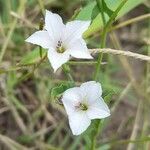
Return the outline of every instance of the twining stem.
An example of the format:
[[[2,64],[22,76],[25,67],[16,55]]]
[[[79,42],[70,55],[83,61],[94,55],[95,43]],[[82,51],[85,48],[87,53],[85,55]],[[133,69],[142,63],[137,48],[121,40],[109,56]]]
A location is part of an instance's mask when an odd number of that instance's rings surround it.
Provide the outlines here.
[[[99,0],[96,0],[97,4],[98,7],[100,12],[101,12],[102,19],[104,27],[103,33],[102,36],[102,41],[100,47],[100,48],[104,48],[105,46],[106,37],[107,31],[105,27],[106,26],[106,22],[104,14],[103,10],[104,12],[103,6],[103,2],[104,4],[103,0],[97,1]],[[101,52],[98,57],[97,63],[96,66],[96,72],[95,73],[94,78],[97,82],[99,74],[100,70],[101,63],[102,61],[103,55]]]
[[[102,37],[102,41],[100,47],[100,48],[104,48],[105,47],[106,39],[107,29],[105,28],[106,26],[106,21],[105,19],[103,6],[104,2],[103,0],[97,1],[99,0],[96,0],[97,5],[99,9],[99,11],[101,14],[104,27],[103,33],[101,39]],[[97,135],[99,131],[100,127],[100,124],[101,120],[95,120],[95,132],[92,140],[91,149],[94,150],[95,150],[96,145],[96,141]],[[96,65],[96,69],[94,77],[94,80],[98,81],[99,74],[100,70],[101,63],[102,61],[103,55],[101,52],[98,57],[97,63]]]
[[[104,4],[103,0],[99,1],[101,2],[100,4],[98,0],[96,0],[98,7],[100,6],[100,10],[101,9],[100,12],[102,13],[102,18],[104,26],[104,27],[101,38],[101,43],[100,48],[105,48],[107,33],[109,28],[115,19],[118,13],[127,1],[128,0],[123,0],[121,3],[114,12],[111,16],[107,23],[105,25],[105,21],[103,11],[102,12],[101,10],[103,10],[103,2]],[[96,143],[96,139],[100,129],[100,125],[101,127],[103,123],[103,120],[101,124],[101,120],[95,120],[96,128],[93,139],[92,138],[92,142],[91,149],[94,150],[95,150]],[[97,81],[99,80],[100,68],[103,56],[103,55],[101,52],[98,57],[97,63],[96,65],[96,69],[94,77],[94,80]]]
[[[128,0],[125,0],[121,2],[121,3],[114,12],[104,27],[101,38],[101,46],[99,47],[104,48],[105,46],[107,34],[107,32],[109,28],[113,22],[116,17],[118,13],[127,1]],[[99,54],[97,62],[95,75],[94,78],[96,80],[98,80],[98,78],[100,70],[101,63],[103,56],[103,54]]]

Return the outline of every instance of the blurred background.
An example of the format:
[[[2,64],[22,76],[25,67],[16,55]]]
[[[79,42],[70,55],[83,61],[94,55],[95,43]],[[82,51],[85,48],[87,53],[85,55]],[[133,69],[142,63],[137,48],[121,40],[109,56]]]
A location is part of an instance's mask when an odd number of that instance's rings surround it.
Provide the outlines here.
[[[84,150],[86,144],[90,140],[84,134],[80,136],[73,136],[69,128],[66,114],[59,100],[55,100],[51,95],[51,89],[63,82],[64,84],[68,80],[60,68],[55,75],[47,59],[42,62],[39,61],[39,54],[35,53],[39,48],[34,45],[25,43],[25,39],[39,28],[40,18],[44,19],[45,9],[52,11],[61,15],[65,23],[72,17],[75,12],[81,14],[79,8],[83,8],[88,6],[95,1],[89,0],[0,0],[0,150],[62,150]],[[150,64],[145,61],[141,61],[133,58],[129,58],[121,56],[116,56],[109,54],[105,54],[103,58],[103,62],[101,66],[101,74],[99,78],[103,88],[104,93],[109,93],[105,98],[110,100],[111,116],[105,120],[105,122],[97,139],[97,150],[106,150],[110,149],[115,150],[146,150],[150,149],[150,90]],[[124,22],[124,24],[110,31],[107,40],[107,47],[123,50],[129,50],[133,52],[146,55],[150,55],[150,16],[140,20],[132,20],[136,17],[143,16],[150,13],[150,2],[143,0],[116,21],[113,26],[114,27]],[[95,62],[89,63],[84,63],[76,64],[73,60],[69,62],[72,74],[77,85],[85,81],[92,80],[92,78],[95,66]],[[85,37],[89,48],[98,48],[100,44],[100,39],[101,29]],[[125,24],[130,18],[132,23]],[[85,18],[80,18],[84,20]]]

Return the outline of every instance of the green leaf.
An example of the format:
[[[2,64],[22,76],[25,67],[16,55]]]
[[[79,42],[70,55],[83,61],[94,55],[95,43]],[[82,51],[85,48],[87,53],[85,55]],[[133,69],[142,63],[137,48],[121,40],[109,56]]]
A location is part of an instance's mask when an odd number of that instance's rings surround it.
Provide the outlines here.
[[[51,95],[53,98],[57,98],[61,96],[63,93],[63,92],[72,87],[73,86],[69,84],[71,83],[63,83],[51,89]]]
[[[91,25],[88,30],[84,33],[84,38],[87,38],[88,37],[99,30],[99,29],[103,27],[103,23],[102,18],[100,12],[95,19],[93,21]],[[91,20],[92,13],[94,8],[96,4],[96,2],[94,1],[90,3],[83,9],[81,11],[76,18],[78,20]],[[128,0],[121,10],[122,11],[119,11],[117,18],[118,19],[127,13],[134,8],[146,0]],[[109,8],[113,11],[116,10],[116,9],[122,1],[123,0],[105,0],[105,2],[108,8]],[[107,14],[105,18],[106,20],[107,21],[109,20],[109,16]]]
[[[101,5],[102,4],[103,5],[102,8],[103,8],[104,13],[106,13],[110,17],[112,15],[114,11],[111,10],[107,5],[104,0],[102,1],[102,3],[99,2],[99,5]],[[92,16],[91,17],[92,20],[96,18],[96,17],[99,13],[101,13],[102,10],[100,9],[101,7],[98,6],[98,4],[95,4],[94,8],[93,7]],[[100,1],[100,0],[99,0]]]
[[[109,8],[106,3],[105,0],[101,1],[104,2],[102,4],[104,9],[104,13],[105,11],[106,13],[110,18],[111,16],[112,15],[114,11]]]
[[[36,47],[35,49],[25,55],[19,63],[18,65],[29,65],[34,64],[41,60],[46,54],[46,50],[43,50],[42,53],[42,57],[41,59],[39,47]]]
[[[93,21],[100,12],[99,8],[98,7],[96,3],[92,11],[91,20]]]

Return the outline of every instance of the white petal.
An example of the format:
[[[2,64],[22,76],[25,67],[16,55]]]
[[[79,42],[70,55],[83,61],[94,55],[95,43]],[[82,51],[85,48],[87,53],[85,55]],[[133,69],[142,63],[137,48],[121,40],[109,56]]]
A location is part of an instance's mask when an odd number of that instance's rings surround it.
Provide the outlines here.
[[[89,126],[91,122],[91,121],[88,117],[86,113],[87,112],[79,111],[81,112],[76,112],[73,114],[69,116],[69,124],[73,134],[76,135],[78,135],[85,131]]]
[[[90,55],[90,53],[88,49],[84,40],[80,38],[80,39],[74,41],[70,43],[68,43],[68,45],[67,49],[71,55],[72,56],[76,58],[90,59],[94,58]]]
[[[71,88],[65,91],[63,95],[64,103],[66,100],[66,99],[70,101],[71,103],[80,102],[81,97],[82,99],[82,94],[80,90],[80,87],[74,87],[72,88]]]
[[[64,25],[61,17],[57,14],[51,12],[47,10],[46,9],[45,24],[45,28],[48,32],[51,38],[53,38],[54,42],[55,41],[61,40],[60,39],[62,35],[62,32],[65,27],[65,25]]]
[[[48,51],[48,58],[54,70],[54,72],[62,65],[68,61],[70,57],[68,53],[58,53],[52,48],[51,47]]]
[[[102,91],[101,84],[97,82],[93,81],[91,81],[83,83],[80,87],[83,93],[85,93],[87,99],[89,104],[93,103],[93,102],[101,97],[102,93]]]
[[[68,22],[66,25],[65,34],[64,32],[65,36],[65,40],[68,42],[72,40],[81,38],[83,33],[87,30],[90,24],[90,21],[80,21],[76,20],[74,21]]]
[[[25,41],[30,43],[38,45],[46,49],[50,48],[52,44],[51,37],[50,39],[49,35],[47,31],[38,31],[36,32],[26,39]]]
[[[62,100],[63,103],[65,108],[68,115],[72,115],[73,114],[75,110],[77,105],[79,104],[80,100],[82,100],[82,95],[80,91],[80,88],[78,87],[73,87],[75,88],[71,88],[65,91],[63,95]]]
[[[87,114],[90,119],[99,119],[104,118],[110,116],[110,111],[107,105],[101,97],[100,99],[98,99],[94,102],[92,102],[94,103],[90,105],[87,111]]]

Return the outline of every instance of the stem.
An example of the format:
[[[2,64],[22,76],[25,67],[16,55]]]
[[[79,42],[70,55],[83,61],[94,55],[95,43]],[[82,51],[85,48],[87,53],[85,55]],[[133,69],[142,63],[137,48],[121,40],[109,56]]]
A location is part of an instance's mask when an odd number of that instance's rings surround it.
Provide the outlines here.
[[[102,36],[102,40],[100,48],[104,48],[105,46],[106,40],[107,28],[105,28],[106,22],[103,10],[103,2],[104,4],[103,0],[100,0],[100,4],[98,0],[96,0],[98,8],[99,8],[99,11],[101,14],[104,26],[104,28]],[[94,150],[95,150],[96,145],[96,141],[97,135],[100,129],[100,126],[101,120],[95,120],[95,122],[94,122],[96,126],[94,127],[96,128],[92,141],[91,149]],[[98,57],[98,58],[96,66],[96,71],[94,76],[94,80],[96,80],[97,82],[99,74],[100,70],[100,68],[103,56],[103,53],[100,53]]]
[[[106,24],[105,26],[105,21],[104,17],[105,19],[103,12],[103,0],[99,1],[101,2],[101,6],[98,1],[99,0],[96,0],[98,6],[100,6],[102,11],[100,11],[102,14],[102,16],[104,27],[102,34],[101,40],[102,39],[100,48],[105,48],[107,33],[108,30],[111,25],[115,19],[118,13],[127,1],[127,0],[122,1],[121,3],[114,12],[107,23]],[[94,134],[93,141],[92,139],[92,144],[91,146],[92,150],[95,150],[96,144],[96,139],[100,129],[100,125],[101,127],[104,121],[101,122],[101,120],[96,120],[95,122],[96,126],[96,130]],[[94,77],[94,80],[98,81],[98,79],[100,72],[100,68],[103,56],[103,55],[101,52],[98,57],[97,63],[96,65],[96,69]]]
[[[44,24],[44,23],[43,19],[40,19],[39,28],[39,30],[43,30]],[[39,51],[41,59],[42,57],[42,48],[43,47],[39,46]]]
[[[105,46],[107,34],[107,32],[112,23],[115,19],[118,13],[127,1],[128,0],[125,0],[121,2],[121,3],[117,8],[110,18],[106,25],[105,25],[102,33],[102,37],[101,40],[102,38],[101,45],[101,46],[99,47],[104,48]],[[103,54],[99,54],[97,62],[95,75],[94,78],[97,82],[98,79],[98,75],[99,77],[101,63],[103,56]],[[104,24],[104,19],[103,22]]]
[[[74,84],[75,83],[73,78],[71,74],[70,73],[70,69],[68,65],[66,64],[65,63],[62,67],[63,70],[66,75],[70,81]]]
[[[150,13],[146,14],[133,18],[120,23],[116,25],[111,27],[109,30],[110,31],[118,29],[131,24],[134,23],[141,21],[145,19],[146,19],[150,18]]]
[[[71,65],[93,65],[97,63],[96,61],[69,61],[68,64]],[[105,64],[107,63],[102,63]]]
[[[104,27],[103,33],[102,36],[102,40],[100,48],[104,48],[105,46],[106,41],[106,37],[107,31],[105,27],[106,23],[106,22],[103,10],[103,0],[100,0],[100,4],[98,0],[96,0],[97,4],[98,7],[100,12],[101,12],[102,19]],[[102,61],[103,55],[101,52],[98,57],[97,63],[96,66],[96,71],[94,77],[94,78],[97,82],[99,74],[100,70],[101,63]]]

